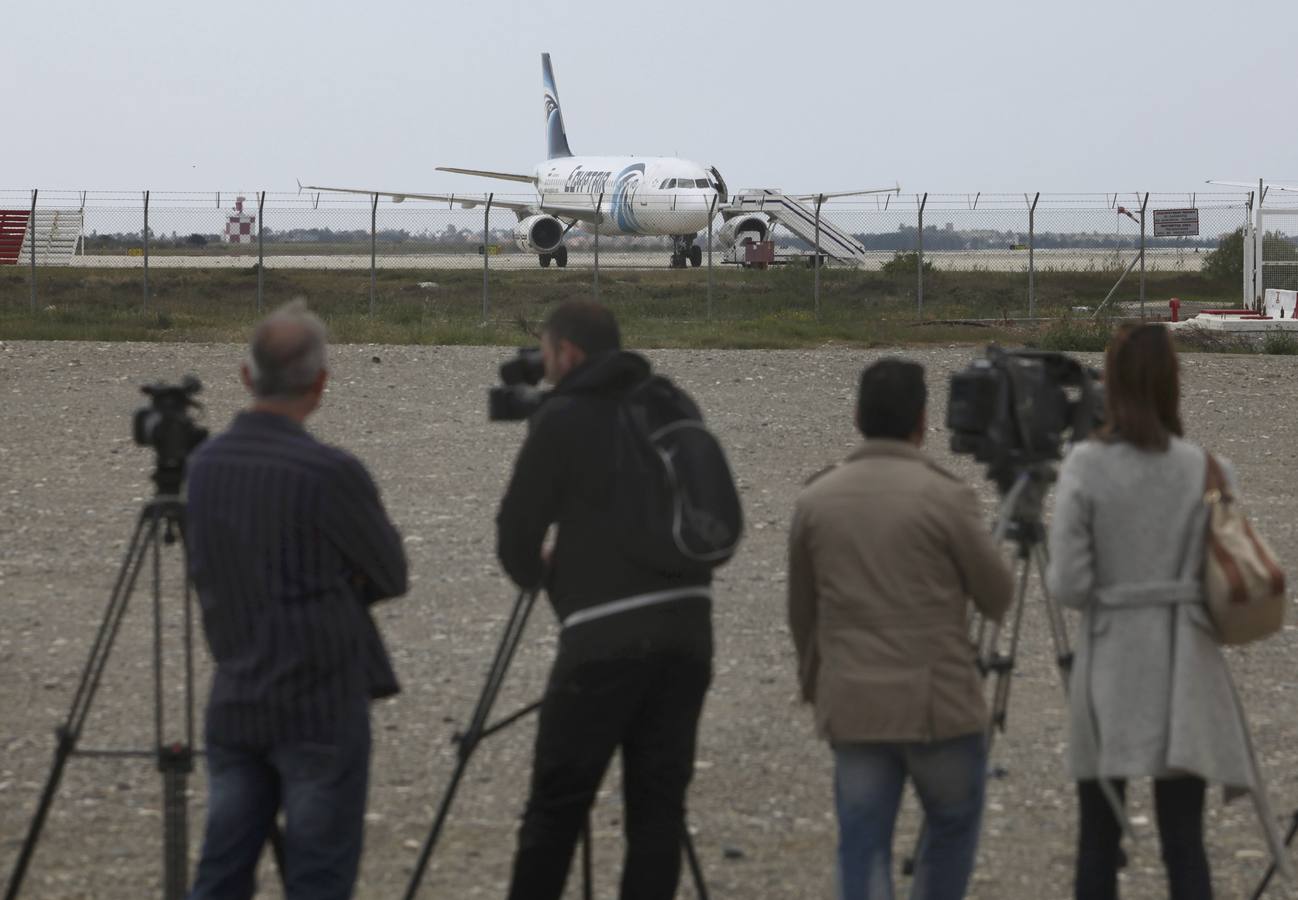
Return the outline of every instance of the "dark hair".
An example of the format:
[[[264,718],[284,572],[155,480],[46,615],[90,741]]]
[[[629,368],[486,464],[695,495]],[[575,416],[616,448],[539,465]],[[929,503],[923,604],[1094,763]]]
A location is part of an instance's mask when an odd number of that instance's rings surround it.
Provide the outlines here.
[[[1125,325],[1115,333],[1106,350],[1104,385],[1106,401],[1107,422],[1100,436],[1108,442],[1123,441],[1145,450],[1167,450],[1170,435],[1182,436],[1183,430],[1179,410],[1179,368],[1177,356],[1166,326],[1151,323],[1137,326]]]
[[[543,333],[549,334],[552,340],[566,339],[590,356],[609,351],[619,350],[621,346],[620,332],[615,318],[609,309],[596,302],[584,300],[564,301],[551,312],[542,329]]]
[[[903,440],[911,438],[919,427],[927,396],[923,366],[916,362],[894,358],[884,358],[865,368],[861,374],[857,410],[858,427],[866,438],[891,438]]]

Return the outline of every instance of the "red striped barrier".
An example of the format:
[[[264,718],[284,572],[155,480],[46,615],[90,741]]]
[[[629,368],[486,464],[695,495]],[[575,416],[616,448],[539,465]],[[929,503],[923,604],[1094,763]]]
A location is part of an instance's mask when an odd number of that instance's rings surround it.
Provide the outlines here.
[[[16,265],[28,231],[30,216],[30,210],[6,210],[0,209],[0,265]]]

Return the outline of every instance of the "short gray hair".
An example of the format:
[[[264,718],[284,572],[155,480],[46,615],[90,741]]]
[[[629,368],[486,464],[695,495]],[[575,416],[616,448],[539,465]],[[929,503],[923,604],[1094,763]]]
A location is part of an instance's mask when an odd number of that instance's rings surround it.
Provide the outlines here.
[[[271,399],[296,397],[307,393],[325,366],[327,333],[323,322],[309,310],[304,300],[297,299],[280,307],[259,323],[253,334],[247,359],[247,364],[254,394],[259,398]]]

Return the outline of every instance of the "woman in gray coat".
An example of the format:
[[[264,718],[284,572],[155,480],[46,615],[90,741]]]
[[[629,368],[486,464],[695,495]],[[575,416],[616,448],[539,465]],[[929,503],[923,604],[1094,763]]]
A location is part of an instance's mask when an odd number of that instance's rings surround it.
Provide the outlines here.
[[[1208,512],[1203,502],[1206,462],[1205,451],[1181,438],[1178,362],[1167,330],[1160,324],[1120,329],[1107,348],[1105,375],[1107,423],[1100,438],[1075,446],[1061,467],[1050,543],[1049,589],[1060,602],[1083,611],[1070,692],[1070,772],[1077,782],[1080,814],[1075,891],[1076,898],[1115,898],[1120,839],[1126,823],[1120,807],[1127,778],[1152,776],[1161,848],[1173,900],[1211,898],[1211,879],[1203,842],[1203,809],[1206,781],[1221,783],[1229,795],[1246,792],[1253,796],[1272,854],[1288,869],[1251,747],[1242,711],[1204,603],[1201,573]]]

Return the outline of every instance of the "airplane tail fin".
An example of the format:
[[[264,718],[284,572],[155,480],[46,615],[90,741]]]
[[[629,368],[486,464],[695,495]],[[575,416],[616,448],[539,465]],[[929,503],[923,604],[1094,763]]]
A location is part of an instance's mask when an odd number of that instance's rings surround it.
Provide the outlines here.
[[[567,139],[549,54],[543,52],[542,57],[544,98],[547,134],[547,159],[565,158],[572,156]]]

